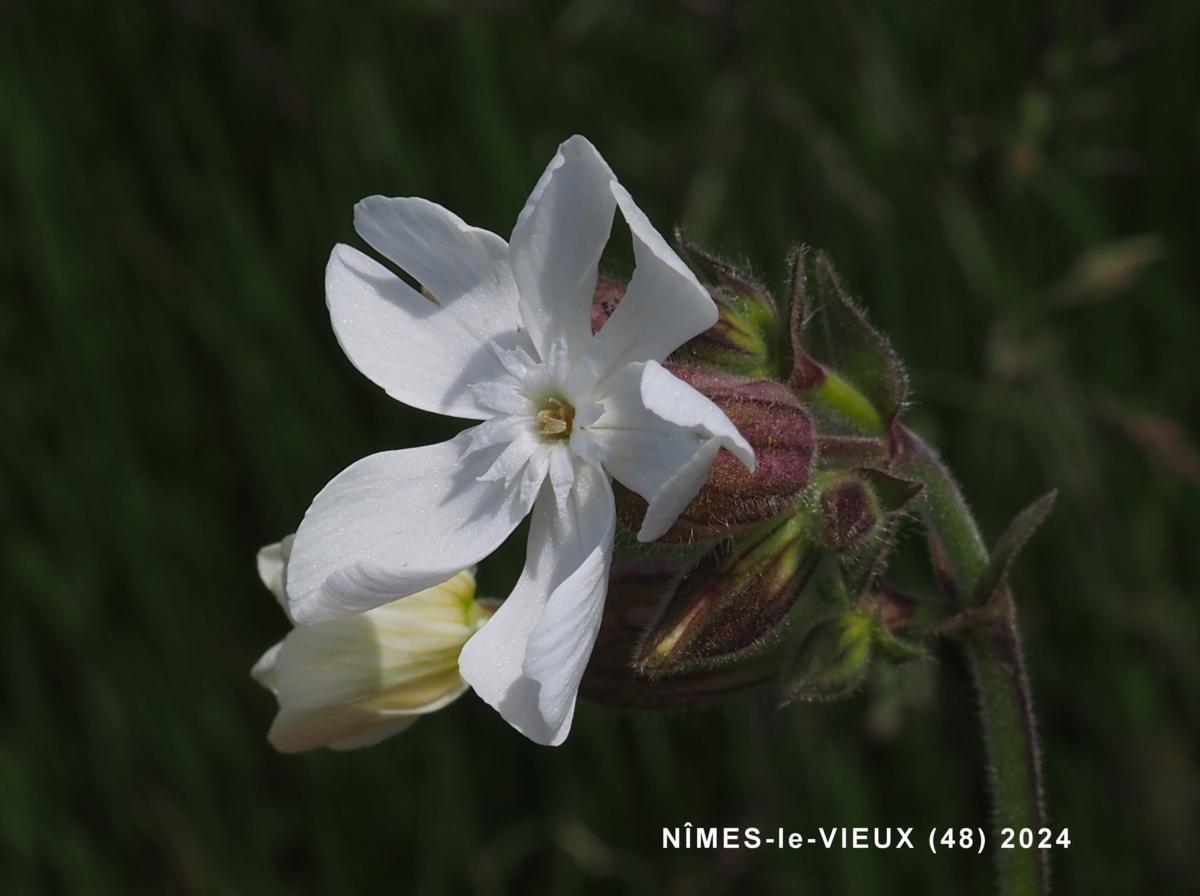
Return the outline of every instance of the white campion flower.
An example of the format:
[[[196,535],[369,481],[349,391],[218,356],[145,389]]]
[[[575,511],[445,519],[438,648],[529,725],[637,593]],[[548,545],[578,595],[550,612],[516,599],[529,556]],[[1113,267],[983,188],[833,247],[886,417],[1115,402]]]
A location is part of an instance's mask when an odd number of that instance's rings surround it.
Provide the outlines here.
[[[327,746],[339,751],[371,746],[415,723],[422,715],[441,709],[462,695],[469,687],[457,670],[461,648],[493,612],[494,603],[475,600],[475,580],[470,572],[461,572],[446,581],[418,593],[362,613],[295,628],[256,663],[250,674],[277,696],[280,708],[268,735],[269,742],[281,752],[297,752]],[[257,556],[259,576],[283,605],[284,584],[292,536],[262,549]]]
[[[650,223],[592,145],[577,135],[562,143],[519,215],[509,243],[424,199],[370,197],[355,206],[355,228],[367,243],[420,284],[425,295],[363,253],[343,244],[334,248],[326,274],[327,300],[338,341],[354,365],[394,398],[416,408],[484,422],[439,445],[377,453],[350,466],[317,494],[297,533],[287,589],[290,611],[303,624],[362,611],[442,581],[492,553],[532,509],[525,568],[510,597],[461,653],[461,674],[510,724],[540,744],[560,744],[569,732],[578,688],[601,622],[615,523],[612,476],[646,499],[649,506],[637,537],[647,542],[663,534],[701,487],[717,451],[724,447],[753,469],[754,451],[717,406],[659,365],[675,348],[717,323],[718,311],[705,289]],[[589,325],[599,260],[619,208],[632,234],[636,270],[616,311],[594,337]]]

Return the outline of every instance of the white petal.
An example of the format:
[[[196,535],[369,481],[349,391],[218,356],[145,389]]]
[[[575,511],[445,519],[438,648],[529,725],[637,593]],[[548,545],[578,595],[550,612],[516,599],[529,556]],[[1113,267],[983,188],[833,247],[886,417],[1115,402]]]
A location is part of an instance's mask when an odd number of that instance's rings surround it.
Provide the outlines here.
[[[497,415],[534,417],[539,409],[535,401],[518,384],[508,377],[491,380],[470,385],[471,396],[476,406],[486,411],[489,417]]]
[[[295,753],[319,748],[361,736],[381,722],[380,717],[352,706],[335,706],[311,710],[291,711],[281,710],[276,716],[268,733],[268,740],[275,749],[284,753]]]
[[[274,748],[283,753],[294,753],[325,747],[337,750],[349,750],[375,745],[387,737],[407,729],[420,719],[421,715],[384,715],[352,705],[340,705],[309,710],[282,711],[277,715],[268,733],[268,740]]]
[[[605,161],[586,139],[576,135],[563,143],[532,192],[514,227],[509,247],[509,256],[518,288],[521,317],[543,361],[547,360],[553,340],[563,338],[572,357],[578,357],[590,336],[590,317],[599,259],[610,232],[616,202],[610,186],[616,180]]]
[[[588,430],[605,444],[605,467],[612,476],[647,500],[650,505],[637,538],[649,542],[665,533],[689,501],[699,492],[719,449],[726,448],[753,471],[755,461],[752,448],[720,408],[708,398],[652,361],[625,366],[608,380],[610,391],[604,398],[605,414]]]
[[[542,447],[540,440],[527,429],[516,432],[513,440],[500,446],[502,450],[488,469],[479,478],[486,481],[501,481],[506,485],[510,484],[525,470],[528,463]]]
[[[520,499],[531,507],[543,483],[549,474],[550,458],[553,448],[547,445],[542,445],[527,460],[520,482]]]
[[[691,500],[696,497],[706,480],[710,468],[722,445],[719,439],[710,439],[703,442],[690,459],[686,461],[670,476],[655,486],[654,496],[648,507],[637,535],[639,541],[646,542],[653,541],[665,534]]]
[[[442,582],[491,553],[527,514],[532,500],[521,501],[519,486],[478,480],[499,455],[502,446],[492,446],[463,456],[471,430],[449,441],[431,446],[379,453],[356,462],[332,480],[315,498],[298,530],[287,570],[288,603],[293,617],[303,624],[365,610]]]
[[[529,691],[537,697],[537,716],[531,715],[532,708],[519,693],[510,693],[500,709],[514,725],[516,719],[528,719],[527,728],[519,728],[541,743],[556,746],[561,744],[569,734],[579,687],[600,628],[607,589],[612,547],[610,542],[595,548],[573,572],[549,596],[542,615],[529,640],[522,672],[522,681],[537,685]]]
[[[420,716],[410,716],[384,719],[377,722],[371,727],[365,729],[356,734],[338,741],[328,744],[329,748],[339,751],[345,751],[359,749],[375,745],[387,738],[408,729],[418,721]]]
[[[493,343],[493,347],[501,363],[512,378],[519,383],[529,376],[530,372],[538,363],[523,348],[506,349]]]
[[[469,387],[507,376],[489,340],[496,340],[507,345],[518,344],[524,339],[511,323],[508,330],[484,329],[479,315],[459,313],[470,304],[466,296],[453,304],[437,304],[419,293],[385,267],[349,245],[335,246],[326,269],[326,296],[334,330],[340,345],[356,368],[396,399],[423,410],[472,419],[486,419],[493,414],[476,400]]]
[[[287,536],[279,542],[260,549],[256,558],[259,578],[286,611],[285,584],[285,569],[295,534]]]
[[[460,658],[460,672],[473,688],[513,726],[540,744],[558,745],[569,733],[578,687],[598,631],[606,589],[615,519],[611,487],[604,473],[591,465],[577,464],[575,481],[565,513],[559,513],[551,484],[544,484],[533,512],[525,568],[512,594],[465,647]]]
[[[453,309],[456,317],[471,321],[481,333],[499,334],[518,325],[515,287],[507,259],[507,246],[502,238],[486,230],[470,226],[452,212],[428,200],[413,197],[391,198],[372,196],[357,202],[354,211],[354,224],[359,235],[378,252],[393,262],[429,291],[440,306]]]
[[[552,446],[549,452],[549,477],[556,499],[560,513],[566,512],[571,490],[575,482],[574,467],[570,449],[564,445]]]
[[[469,430],[469,449],[473,451],[496,445],[507,444],[522,435],[531,434],[534,424],[532,418],[526,417],[500,416],[483,422]]]
[[[706,290],[653,226],[620,183],[612,182],[611,189],[632,232],[636,269],[621,302],[588,347],[587,363],[599,381],[629,363],[648,360],[662,361],[682,344],[712,327],[718,321],[718,309]]]
[[[274,693],[277,692],[277,680],[276,669],[279,653],[283,645],[282,641],[274,645],[265,652],[251,669],[251,676],[263,686]]]

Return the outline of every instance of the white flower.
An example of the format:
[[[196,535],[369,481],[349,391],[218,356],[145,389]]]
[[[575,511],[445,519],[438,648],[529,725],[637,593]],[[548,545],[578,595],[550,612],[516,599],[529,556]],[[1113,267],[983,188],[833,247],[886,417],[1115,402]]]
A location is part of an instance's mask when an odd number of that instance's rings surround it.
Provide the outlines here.
[[[280,708],[268,735],[271,744],[283,752],[296,752],[326,746],[340,750],[370,746],[414,724],[420,716],[442,708],[462,695],[469,687],[457,670],[461,648],[493,611],[487,603],[475,600],[475,581],[470,572],[462,572],[439,585],[366,612],[296,628],[264,654],[250,673],[278,697]],[[260,578],[282,603],[284,578],[292,537],[262,549],[257,556]]]
[[[637,537],[647,542],[663,534],[701,487],[718,449],[727,448],[752,469],[754,452],[719,408],[659,365],[672,350],[717,322],[717,309],[705,290],[643,214],[592,145],[578,135],[562,144],[519,215],[509,243],[424,199],[370,197],[355,206],[355,227],[364,240],[423,287],[424,296],[381,264],[345,244],[335,247],[327,269],[327,298],[336,335],[353,364],[400,402],[431,411],[484,422],[439,445],[374,454],[350,466],[318,494],[297,533],[287,589],[291,613],[302,624],[358,612],[439,582],[490,554],[532,509],[525,568],[512,594],[461,654],[462,676],[514,726],[538,743],[560,744],[569,731],[578,687],[596,636],[605,598],[615,519],[611,475],[647,500],[649,507]],[[599,333],[591,335],[590,318],[599,260],[618,207],[632,232],[636,269],[620,304]]]

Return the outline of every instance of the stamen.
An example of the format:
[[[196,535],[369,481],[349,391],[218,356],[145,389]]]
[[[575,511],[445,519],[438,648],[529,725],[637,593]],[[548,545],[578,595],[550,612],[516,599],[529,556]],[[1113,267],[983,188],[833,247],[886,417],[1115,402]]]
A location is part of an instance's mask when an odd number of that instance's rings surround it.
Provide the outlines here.
[[[575,409],[569,404],[551,395],[547,400],[547,406],[537,413],[536,418],[538,422],[540,434],[545,438],[560,439],[565,438],[570,435],[575,414]]]

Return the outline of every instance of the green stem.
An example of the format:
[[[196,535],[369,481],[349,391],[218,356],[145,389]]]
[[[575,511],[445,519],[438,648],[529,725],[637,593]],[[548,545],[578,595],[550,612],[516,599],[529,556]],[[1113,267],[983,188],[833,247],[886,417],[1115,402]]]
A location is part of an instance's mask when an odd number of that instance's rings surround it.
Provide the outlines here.
[[[1015,605],[1007,586],[984,607],[970,608],[978,611],[978,624],[966,626],[956,636],[968,659],[978,694],[987,752],[988,772],[994,807],[992,848],[996,857],[999,891],[1006,896],[1047,896],[1050,886],[1048,850],[1021,849],[1015,839],[1011,850],[999,848],[1003,829],[1031,829],[1035,832],[1046,825],[1037,734],[1030,688],[1025,671]],[[925,484],[923,514],[937,571],[947,589],[961,602],[967,602],[988,565],[988,551],[959,488],[931,448],[908,430],[897,430],[898,464]]]

